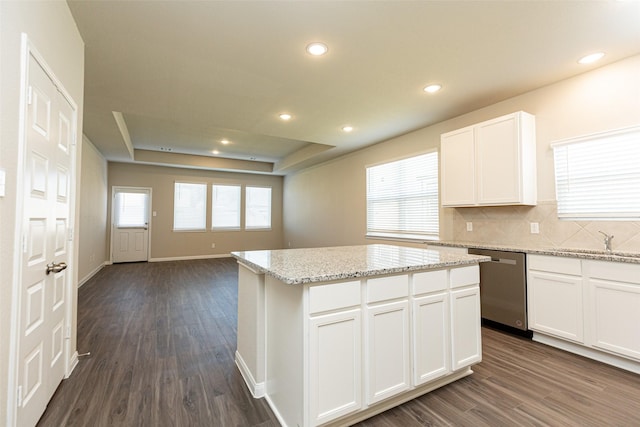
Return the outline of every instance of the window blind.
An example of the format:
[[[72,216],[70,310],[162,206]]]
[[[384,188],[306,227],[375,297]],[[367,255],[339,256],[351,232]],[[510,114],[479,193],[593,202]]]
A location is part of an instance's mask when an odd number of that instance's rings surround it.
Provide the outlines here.
[[[246,204],[245,229],[271,229],[271,199],[272,189],[269,187],[253,187],[247,186],[245,190],[246,192]]]
[[[185,231],[206,230],[206,202],[207,184],[191,183],[184,183],[176,182],[174,190],[174,224],[173,229],[177,231]]]
[[[429,153],[384,164],[368,167],[366,171],[367,177],[367,235],[377,237],[392,237],[421,239],[438,237],[439,229],[438,182],[438,152]]]
[[[148,219],[147,205],[148,195],[147,193],[135,192],[116,192],[116,205],[115,220],[116,226],[121,228],[126,227],[143,227],[147,225]]]
[[[640,216],[640,126],[553,143],[556,185],[556,191],[559,218],[579,220],[638,220]]]
[[[212,228],[236,229],[240,228],[241,185],[220,185],[214,184],[212,187]]]

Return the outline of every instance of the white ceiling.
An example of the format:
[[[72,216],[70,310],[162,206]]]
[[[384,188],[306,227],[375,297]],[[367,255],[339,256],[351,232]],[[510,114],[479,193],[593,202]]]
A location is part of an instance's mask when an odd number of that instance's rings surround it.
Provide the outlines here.
[[[84,132],[109,161],[133,161],[132,150],[163,151],[165,155],[184,154],[238,159],[236,170],[252,171],[252,164],[273,163],[273,173],[286,173],[474,110],[621,59],[640,53],[640,1],[156,1],[67,1],[86,45]],[[313,57],[305,52],[306,44],[320,40],[330,47],[324,57]],[[578,65],[577,58],[595,51],[605,51],[607,56],[596,65]],[[421,88],[434,81],[444,86],[437,94],[425,94]],[[166,163],[174,166],[191,157],[177,155]],[[277,116],[284,111],[294,115],[288,123]],[[356,129],[348,135],[340,129],[348,123]],[[224,137],[232,142],[225,147],[219,143]]]

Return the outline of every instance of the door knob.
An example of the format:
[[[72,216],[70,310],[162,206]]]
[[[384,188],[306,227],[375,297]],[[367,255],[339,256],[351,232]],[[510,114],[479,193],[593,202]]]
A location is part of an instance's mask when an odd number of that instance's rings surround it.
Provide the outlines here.
[[[57,273],[62,271],[66,269],[68,265],[64,262],[56,263],[51,263],[46,265],[46,273],[47,275],[51,273],[52,272]]]

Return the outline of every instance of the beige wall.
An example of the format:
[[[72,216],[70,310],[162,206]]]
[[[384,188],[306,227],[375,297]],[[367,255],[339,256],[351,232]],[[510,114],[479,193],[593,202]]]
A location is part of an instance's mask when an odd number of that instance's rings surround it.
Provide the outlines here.
[[[108,170],[109,194],[114,186],[147,187],[152,189],[152,210],[158,215],[151,218],[150,233],[150,260],[191,258],[228,255],[230,252],[240,250],[277,249],[282,248],[282,177],[265,175],[222,172],[122,163],[109,163]],[[272,229],[268,231],[243,231],[215,232],[210,231],[211,219],[211,187],[212,183],[272,186]],[[207,232],[173,232],[173,208],[174,186],[175,181],[199,182],[208,183],[207,206]],[[215,243],[215,248],[211,248],[211,243]]]
[[[16,253],[20,253],[16,231],[20,229],[20,219],[16,217],[17,196],[20,182],[19,131],[20,99],[20,65],[21,33],[26,33],[35,47],[44,58],[78,106],[78,119],[76,132],[78,139],[82,133],[82,122],[84,75],[84,45],[65,1],[0,1],[0,167],[6,171],[6,195],[0,199],[0,425],[11,425],[15,407],[13,373],[9,371],[10,335],[15,328],[11,323],[14,292]],[[76,295],[74,291],[71,303],[74,308],[71,347],[75,352],[75,317]],[[81,148],[78,143],[77,160],[80,164]],[[77,268],[70,272],[77,283]],[[77,251],[75,251],[73,266],[77,265]],[[73,247],[77,248],[78,241],[76,236]]]
[[[566,138],[640,124],[640,55],[630,58],[536,90],[447,121],[442,122],[384,142],[318,166],[287,176],[284,183],[285,243],[295,247],[373,243],[371,239],[365,239],[366,222],[365,209],[365,166],[414,154],[439,147],[441,133],[513,112],[523,110],[536,115],[538,200],[546,206],[535,210],[504,208],[491,208],[489,214],[494,221],[506,221],[513,224],[514,233],[502,233],[497,237],[481,224],[474,228],[474,235],[461,230],[467,217],[478,220],[487,212],[486,208],[441,209],[441,239],[483,240],[491,235],[495,243],[512,244],[517,243],[526,244],[531,235],[523,232],[522,224],[528,217],[538,219],[545,216],[540,230],[546,241],[533,238],[536,244],[570,244],[576,247],[589,246],[598,242],[585,235],[601,225],[616,234],[614,245],[624,239],[627,243],[625,249],[640,249],[640,236],[634,241],[628,237],[639,224],[630,222],[575,224],[558,220],[554,215],[555,190],[551,142]],[[583,236],[571,237],[582,232]]]
[[[82,152],[82,164],[80,176],[80,191],[79,240],[79,253],[78,274],[80,286],[104,266],[109,260],[107,248],[107,202],[108,198],[107,175],[107,162],[101,154],[85,135],[82,140],[83,147]]]

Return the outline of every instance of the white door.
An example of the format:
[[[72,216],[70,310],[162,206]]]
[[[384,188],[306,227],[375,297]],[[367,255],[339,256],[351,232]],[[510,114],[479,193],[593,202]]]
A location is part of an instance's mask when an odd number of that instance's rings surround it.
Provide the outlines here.
[[[26,143],[24,176],[23,247],[21,258],[20,321],[18,352],[18,426],[35,425],[65,374],[65,342],[70,333],[65,322],[68,301],[67,292],[71,285],[71,272],[65,268],[71,261],[71,185],[74,175],[76,111],[58,90],[56,86],[33,56],[29,55],[27,110],[25,124]]]
[[[112,232],[112,259],[113,263],[148,261],[149,225],[149,217],[151,189],[147,188],[113,187]]]

